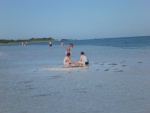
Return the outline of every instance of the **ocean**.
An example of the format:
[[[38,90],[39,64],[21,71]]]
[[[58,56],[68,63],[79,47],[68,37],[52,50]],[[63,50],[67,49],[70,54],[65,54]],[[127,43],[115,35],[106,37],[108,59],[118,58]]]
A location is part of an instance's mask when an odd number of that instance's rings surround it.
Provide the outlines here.
[[[100,46],[109,46],[114,47],[129,48],[133,48],[131,47],[135,48],[138,47],[136,48],[143,47],[149,47],[150,45],[150,36],[139,36],[137,37],[130,37],[114,38],[102,38],[92,39],[76,40],[72,40],[64,41],[65,45],[69,45],[67,44],[72,43],[75,45],[85,45]],[[27,43],[30,45],[48,45],[48,42],[37,42],[35,43]],[[60,42],[53,42],[53,45],[60,45]],[[0,44],[0,46],[8,46],[8,44]],[[17,44],[11,44],[14,45],[19,45]]]
[[[150,37],[128,37],[126,38],[116,38],[98,39],[76,40],[64,41],[64,48],[61,47],[60,42],[53,42],[52,50],[49,46],[48,42],[27,43],[29,44],[26,46],[22,46],[18,44],[0,44],[0,109],[0,113],[101,113],[147,113],[150,111],[149,107],[150,103],[149,96],[150,89],[149,80],[149,72],[150,62],[149,58],[150,54]],[[88,56],[90,63],[88,67],[80,68],[63,68],[63,59],[65,56],[65,51],[66,47],[69,43],[73,43],[74,46],[71,50],[71,60],[76,62],[79,58],[81,50]]]
[[[62,62],[64,57],[65,57],[65,50],[66,46],[70,43],[74,43],[74,47],[70,50],[72,50],[72,59],[73,61],[77,61],[79,58],[80,52],[83,51],[93,60],[93,57],[95,57],[95,59],[99,59],[99,56],[103,57],[103,50],[100,50],[104,47],[116,47],[122,49],[132,49],[149,48],[150,46],[150,36],[146,36],[148,37],[136,37],[116,38],[96,39],[78,40],[74,40],[64,41],[64,47],[63,49],[60,45],[60,42],[53,42],[53,44],[52,51],[49,47],[49,46],[48,42],[44,42],[28,43],[28,45],[26,46],[21,46],[18,44],[12,44],[9,46],[6,44],[1,44],[0,47],[0,62],[2,67],[1,68],[1,69],[5,68],[3,67],[7,62],[7,65],[11,64],[12,65],[17,65],[15,66],[11,66],[11,69],[17,66],[19,67],[23,67],[27,65],[29,67],[37,65],[37,67],[44,66],[50,66],[54,67],[58,66],[62,66]]]
[[[18,44],[12,44],[9,46],[6,44],[1,44],[0,47],[0,69],[2,73],[2,70],[7,71],[4,69],[9,69],[9,73],[12,70],[14,74],[15,69],[17,72],[21,67],[21,71],[25,66],[29,70],[35,71],[46,67],[63,67],[63,59],[65,56],[65,51],[66,47],[69,43],[73,43],[75,47],[71,48],[72,53],[71,60],[76,62],[79,58],[80,54],[81,51],[85,51],[86,56],[87,54],[90,60],[90,64],[101,60],[100,58],[106,59],[105,58],[105,57],[109,57],[110,54],[114,56],[114,50],[110,51],[111,47],[114,47],[122,51],[126,51],[123,49],[133,49],[138,50],[148,48],[146,49],[150,48],[150,36],[146,36],[148,37],[136,37],[116,38],[96,39],[78,40],[74,40],[64,41],[64,48],[61,47],[60,42],[53,42],[53,46],[51,50],[48,42],[42,42],[30,43],[29,42],[27,46],[21,46]],[[117,58],[117,55],[116,57],[113,58]],[[108,53],[106,52],[109,51]]]

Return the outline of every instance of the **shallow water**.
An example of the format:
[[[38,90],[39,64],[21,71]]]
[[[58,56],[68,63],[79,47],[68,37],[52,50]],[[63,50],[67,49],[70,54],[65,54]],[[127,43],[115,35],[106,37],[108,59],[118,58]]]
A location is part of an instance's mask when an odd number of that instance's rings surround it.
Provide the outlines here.
[[[88,67],[81,68],[63,69],[63,59],[65,56],[65,48],[61,48],[60,45],[53,45],[52,51],[48,45],[30,45],[26,46],[0,46],[0,93],[3,95],[0,95],[0,113],[149,113],[150,109],[149,107],[150,103],[150,84],[149,86],[150,79],[149,72],[150,62],[149,58],[150,54],[150,48],[138,48],[126,49],[111,47],[76,45],[71,49],[72,53],[71,59],[74,61],[78,60],[81,51],[84,51],[89,58],[90,62]]]
[[[13,46],[7,47],[9,46],[4,46],[0,48],[1,54],[0,58],[1,66],[1,70],[6,67],[8,67],[10,72],[12,69],[13,73],[15,73],[15,69],[17,73],[19,69],[22,70],[30,70],[35,71],[39,69],[40,70],[44,68],[62,68],[63,66],[63,59],[65,56],[65,48],[62,48],[58,45],[53,46],[52,51],[48,46],[40,45],[30,45],[28,46]],[[72,61],[77,61],[79,58],[81,50],[82,52],[83,50],[88,57],[90,61],[89,68],[93,66],[97,66],[97,64],[105,65],[107,67],[108,64],[109,66],[109,63],[115,63],[123,62],[126,58],[128,55],[126,54],[132,54],[132,51],[135,51],[136,55],[139,52],[143,52],[143,50],[137,49],[132,49],[130,50],[118,48],[105,47],[95,46],[80,46],[78,45],[71,49],[72,53],[71,58]],[[134,59],[134,56],[138,57],[138,55],[137,56],[133,54],[132,56]],[[117,52],[121,52],[121,54],[117,54]],[[120,59],[120,61],[117,60]]]

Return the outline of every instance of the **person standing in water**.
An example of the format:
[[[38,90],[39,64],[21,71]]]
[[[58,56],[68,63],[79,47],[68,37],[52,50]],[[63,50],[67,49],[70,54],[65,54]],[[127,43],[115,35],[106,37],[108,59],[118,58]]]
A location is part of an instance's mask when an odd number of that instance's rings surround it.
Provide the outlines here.
[[[66,55],[67,53],[71,53],[71,52],[70,48],[74,46],[73,45],[71,42],[66,48]]]
[[[52,41],[51,42],[50,40],[49,45],[52,50]]]
[[[64,43],[62,39],[61,43],[61,47],[64,48]]]

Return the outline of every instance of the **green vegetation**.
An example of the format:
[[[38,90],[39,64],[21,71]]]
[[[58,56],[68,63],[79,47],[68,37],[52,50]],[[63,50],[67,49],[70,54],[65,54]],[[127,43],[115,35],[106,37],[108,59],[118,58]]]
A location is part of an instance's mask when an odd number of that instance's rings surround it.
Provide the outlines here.
[[[27,42],[40,42],[44,41],[42,42],[47,41],[56,41],[56,40],[50,37],[48,38],[34,38],[22,40],[12,40],[0,39],[0,43],[14,43]]]

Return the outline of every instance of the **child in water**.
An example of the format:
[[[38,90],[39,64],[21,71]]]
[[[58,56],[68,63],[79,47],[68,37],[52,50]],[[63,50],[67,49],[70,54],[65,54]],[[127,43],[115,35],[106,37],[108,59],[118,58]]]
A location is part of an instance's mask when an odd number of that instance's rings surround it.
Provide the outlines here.
[[[70,48],[74,46],[73,45],[71,42],[66,48],[66,55],[67,53],[71,53],[71,52]]]
[[[65,66],[69,66],[73,64],[75,63],[71,61],[70,58],[71,54],[69,53],[67,53],[63,61],[64,66],[67,67]]]

